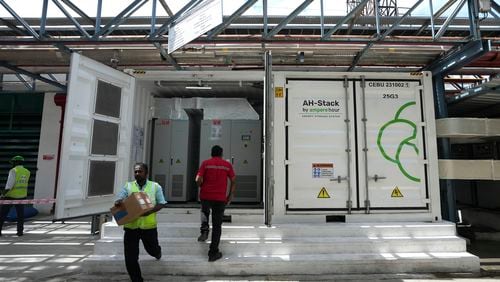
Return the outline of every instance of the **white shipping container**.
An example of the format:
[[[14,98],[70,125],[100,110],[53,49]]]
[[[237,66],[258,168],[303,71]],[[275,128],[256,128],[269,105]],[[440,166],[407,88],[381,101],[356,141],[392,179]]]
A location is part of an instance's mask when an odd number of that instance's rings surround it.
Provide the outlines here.
[[[262,98],[271,111],[264,121],[271,133],[265,136],[266,151],[272,151],[271,165],[265,166],[262,188],[263,202],[276,217],[297,214],[343,215],[347,221],[361,216],[364,220],[389,218],[441,220],[434,111],[430,73],[336,73],[314,72],[273,72],[271,81],[264,80],[264,72],[253,71],[241,72],[183,72],[151,71],[130,76],[77,54],[73,54],[65,124],[58,190],[56,219],[107,212],[116,194],[125,182],[132,178],[132,166],[134,161],[148,161],[143,144],[148,144],[148,137],[134,132],[145,132],[155,109],[148,86],[156,80],[189,81],[194,78],[227,81],[263,81],[265,85],[272,84],[272,99]],[[120,116],[108,117],[96,112],[98,80],[121,88]],[[117,128],[117,149],[109,154],[97,154],[92,150],[93,120],[109,122]],[[91,161],[105,161],[109,168],[115,168],[109,183],[114,183],[112,190],[102,194],[88,194],[92,189]],[[271,201],[266,201],[266,192],[270,192]]]

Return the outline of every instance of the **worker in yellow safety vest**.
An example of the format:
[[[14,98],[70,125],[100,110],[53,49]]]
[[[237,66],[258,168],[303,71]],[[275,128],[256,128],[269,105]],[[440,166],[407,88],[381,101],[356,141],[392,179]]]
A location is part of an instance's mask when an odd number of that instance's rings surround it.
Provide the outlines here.
[[[27,191],[30,175],[30,171],[23,167],[24,159],[22,156],[14,156],[10,161],[13,167],[9,172],[7,182],[1,194],[3,195],[3,199],[8,200],[12,200],[25,199],[27,196]],[[2,230],[4,222],[12,206],[15,206],[16,210],[17,220],[17,235],[22,237],[24,230],[24,204],[18,204],[14,205],[12,204],[5,204],[1,205],[0,224],[0,237],[2,234]]]
[[[123,200],[134,192],[143,192],[147,194],[154,206],[152,210],[144,214],[138,219],[130,223],[124,225],[124,250],[126,269],[132,281],[143,281],[140,266],[138,262],[139,256],[139,241],[142,240],[145,249],[148,254],[159,260],[162,255],[161,248],[158,241],[158,237],[156,216],[156,212],[163,208],[166,203],[164,196],[162,187],[157,183],[147,179],[148,171],[147,165],[143,163],[137,163],[134,167],[134,173],[135,181],[126,183],[118,195],[115,206],[121,205]]]

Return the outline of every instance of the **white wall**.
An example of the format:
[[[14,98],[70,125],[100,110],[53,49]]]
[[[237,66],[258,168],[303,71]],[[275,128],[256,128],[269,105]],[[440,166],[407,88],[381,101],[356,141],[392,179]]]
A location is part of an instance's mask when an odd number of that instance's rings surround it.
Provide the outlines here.
[[[47,198],[53,198],[55,185],[55,181],[57,158],[58,143],[61,111],[61,108],[55,105],[54,99],[55,93],[45,93],[42,118],[37,165],[37,172],[35,184],[34,199]],[[41,214],[49,214],[53,204],[40,204],[34,206]]]
[[[159,118],[188,120],[189,118],[184,109],[203,109],[203,120],[220,119],[229,119],[233,120],[237,119],[250,120],[259,120],[259,115],[253,108],[245,98],[156,98],[154,101],[154,117]]]

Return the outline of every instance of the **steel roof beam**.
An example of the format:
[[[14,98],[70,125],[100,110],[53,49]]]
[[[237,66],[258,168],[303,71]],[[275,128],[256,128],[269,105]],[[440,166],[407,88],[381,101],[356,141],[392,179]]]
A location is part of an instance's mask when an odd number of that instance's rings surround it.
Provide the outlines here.
[[[269,39],[273,37],[299,14],[315,0],[306,0],[289,15],[274,28],[265,36],[265,39]]]
[[[157,37],[162,35],[166,33],[168,30],[169,25],[175,21],[189,9],[199,4],[202,0],[192,0],[184,6],[174,15],[170,18],[159,28],[152,34],[151,33],[150,37]]]
[[[52,1],[75,26],[80,32],[81,34],[87,38],[89,38],[91,37],[86,31],[71,15],[58,1],[59,0],[52,0]]]
[[[479,97],[482,95],[489,93],[496,93],[500,94],[500,88],[496,87],[479,85],[479,86],[472,88],[470,88],[463,92],[454,96],[446,98],[447,105],[448,104],[453,104],[465,101],[472,98]]]
[[[162,5],[164,9],[167,13],[170,16],[168,17],[172,17],[174,15],[173,13],[166,2],[164,1],[166,0],[159,0],[160,4]]]
[[[468,4],[469,27],[470,31],[470,37],[474,40],[478,40],[480,39],[479,20],[479,14],[478,1],[476,0],[467,0]]]
[[[421,34],[429,25],[430,23],[438,18],[454,4],[454,3],[459,0],[450,0],[442,6],[432,17],[432,21],[430,20],[426,21],[420,28],[417,32],[417,35]]]
[[[30,72],[13,65],[8,63],[4,61],[0,61],[0,67],[3,67],[11,70],[17,73],[18,74],[23,74],[32,78],[36,80],[40,80],[41,81],[59,88],[65,91],[68,90],[66,86],[56,81],[51,80],[41,76],[41,75]]]
[[[96,21],[90,17],[77,6],[69,0],[59,0],[62,1],[64,3],[81,17],[88,21],[88,23],[92,24],[94,27],[96,23]]]
[[[403,22],[403,20],[407,18],[424,0],[418,0],[405,14],[401,17],[388,29],[383,33],[379,39],[380,40],[382,40],[392,32],[397,27]]]
[[[235,20],[256,3],[259,0],[248,0],[239,8],[224,22],[215,28],[210,32],[206,35],[208,39],[212,39],[219,34]]]
[[[99,32],[101,29],[101,21],[102,5],[102,1],[104,0],[98,0],[97,5],[96,21],[95,26],[95,30],[94,34]]]
[[[134,13],[139,9],[146,3],[150,0],[142,0],[144,1],[140,3],[136,6],[129,12],[124,16],[120,18],[116,24],[105,32],[104,32],[102,36],[106,36],[110,34],[124,22]]]
[[[142,6],[146,2],[149,0],[136,0],[128,6],[123,10],[107,24],[97,32],[94,34],[93,38],[96,39],[105,34],[109,34],[116,29],[119,25],[121,23],[125,20],[122,19],[131,15],[131,11],[138,6]]]
[[[438,31],[435,36],[435,40],[439,39],[444,33],[452,21],[460,11],[464,5],[466,0],[461,0],[461,1],[456,8],[452,13],[446,20]]]
[[[35,39],[40,40],[40,37],[34,29],[16,13],[5,1],[6,0],[0,0],[0,4],[19,22],[20,22],[29,34],[35,38]]]
[[[35,90],[34,89],[34,85],[30,84],[21,74],[17,73],[15,75],[18,79],[19,81],[23,83],[25,87],[31,91]]]
[[[498,13],[500,13],[500,5],[498,4],[493,0],[491,0],[490,4],[491,3],[492,10],[493,9]]]
[[[151,0],[153,1],[152,6],[151,24],[150,34],[154,33],[156,28],[156,16],[157,4],[157,0]]]
[[[1,23],[6,26],[10,29],[15,32],[19,35],[25,36],[26,35],[31,35],[26,31],[17,27],[14,23],[8,20],[1,18],[0,19],[0,23]]]
[[[475,40],[463,45],[457,46],[452,49],[447,53],[441,56],[428,65],[422,70],[427,70],[432,72],[434,77],[440,74],[444,75],[449,73],[462,67],[473,61],[477,58],[492,50],[491,49],[491,41],[487,40]]]
[[[160,52],[160,54],[161,58],[166,60],[175,67],[176,70],[182,70],[182,67],[177,63],[176,59],[163,48],[160,43],[156,42],[153,43],[153,44]]]
[[[268,30],[268,4],[267,0],[263,0],[263,37],[267,36]]]
[[[397,27],[401,24],[403,20],[407,18],[413,11],[416,8],[425,0],[419,0],[401,17],[388,29],[375,41],[380,41],[384,39],[386,37]],[[351,65],[348,69],[348,71],[352,71],[359,62],[361,58],[374,44],[374,42],[371,42],[365,46],[360,52],[358,52],[353,61]]]
[[[39,34],[41,38],[45,37],[45,29],[47,20],[48,2],[50,0],[43,0],[42,9],[42,14],[40,22],[40,27]]]
[[[55,81],[57,81],[57,79],[53,74],[49,73],[47,73],[47,76],[51,77],[49,78]]]
[[[493,10],[489,10],[491,11],[489,12],[493,17],[498,19],[499,18],[500,18]]]
[[[345,24],[352,18],[360,11],[364,8],[364,6],[371,0],[364,0],[349,13],[332,29],[326,32],[322,38],[324,40],[325,40],[330,37]]]

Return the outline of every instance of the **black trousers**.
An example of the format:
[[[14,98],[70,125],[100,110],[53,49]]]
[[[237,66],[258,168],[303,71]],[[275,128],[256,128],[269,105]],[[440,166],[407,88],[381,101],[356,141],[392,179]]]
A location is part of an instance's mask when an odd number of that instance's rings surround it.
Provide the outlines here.
[[[211,210],[212,212],[212,231],[211,242],[209,252],[209,256],[216,254],[219,250],[219,246],[221,234],[221,229],[222,225],[225,206],[225,202],[205,200],[201,200],[201,226],[200,230],[203,234],[204,232],[209,233],[209,218]]]
[[[15,204],[17,205],[10,204],[0,205],[1,209],[0,210],[0,235],[3,228],[3,225],[10,210],[13,205],[16,209],[17,219],[17,235],[23,235],[24,227],[24,205],[22,204]],[[17,199],[7,197],[3,199],[7,200],[19,200],[21,199]]]
[[[139,257],[139,241],[142,240],[144,247],[148,254],[152,256],[157,258],[161,256],[161,248],[158,242],[158,235],[157,228],[144,230],[142,229],[132,229],[124,228],[125,233],[124,236],[124,251],[126,267],[128,273],[132,281],[136,282],[142,282],[143,280],[139,263],[138,261]]]

